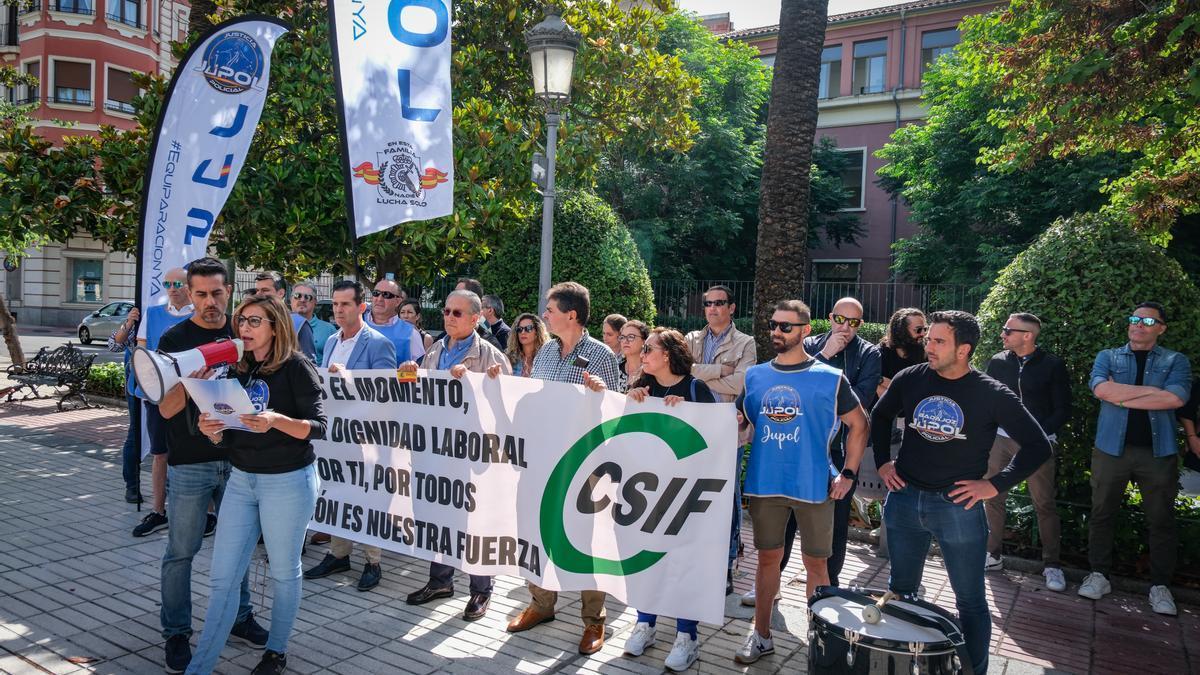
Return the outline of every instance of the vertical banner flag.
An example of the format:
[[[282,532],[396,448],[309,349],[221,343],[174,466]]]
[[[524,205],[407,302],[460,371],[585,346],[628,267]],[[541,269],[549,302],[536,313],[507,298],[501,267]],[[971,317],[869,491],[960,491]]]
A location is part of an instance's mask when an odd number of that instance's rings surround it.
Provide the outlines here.
[[[450,73],[451,0],[382,0],[374,3],[357,0],[330,0],[330,16],[341,125],[343,173],[349,220],[355,237],[382,231],[404,222],[430,219],[451,214],[453,205],[452,111]]]
[[[243,167],[264,103],[269,82],[270,58],[276,40],[289,30],[287,24],[275,18],[255,15],[237,18],[213,27],[189,49],[172,77],[151,150],[151,161],[143,194],[142,227],[139,238],[138,303],[142,310],[168,302],[163,282],[167,272],[205,255],[211,230]]]

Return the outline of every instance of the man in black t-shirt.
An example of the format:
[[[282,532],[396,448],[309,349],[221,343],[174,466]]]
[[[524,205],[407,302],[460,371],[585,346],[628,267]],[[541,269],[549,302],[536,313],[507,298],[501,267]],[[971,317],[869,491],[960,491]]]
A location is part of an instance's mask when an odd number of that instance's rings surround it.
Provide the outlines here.
[[[189,639],[192,632],[191,577],[192,560],[201,547],[210,502],[219,507],[231,469],[226,450],[212,444],[198,429],[199,410],[187,396],[182,384],[178,384],[165,394],[158,407],[166,425],[169,497],[167,507],[170,524],[167,547],[161,564],[162,635],[165,640],[165,665],[168,673],[184,672],[191,659]],[[170,328],[160,339],[159,350],[170,353],[180,352],[234,336],[226,310],[231,291],[223,264],[214,258],[201,258],[188,265],[187,284],[194,311],[191,318]],[[240,608],[231,636],[259,649],[264,648],[269,634],[252,617],[247,572],[242,584]],[[207,378],[215,373],[205,368],[187,375],[196,378]]]
[[[953,590],[965,640],[975,673],[986,673],[991,629],[991,621],[985,593],[984,568],[988,530],[982,501],[994,497],[1028,477],[1050,456],[1050,443],[1035,420],[1008,387],[970,367],[969,361],[980,335],[976,318],[964,311],[933,312],[925,348],[928,362],[900,371],[872,411],[873,450],[881,479],[890,491],[885,504],[884,522],[888,535],[891,565],[890,590],[907,596],[917,592],[931,538],[937,538]],[[989,453],[1000,426],[1019,447],[1009,464],[986,481]],[[889,448],[892,420],[902,414],[906,430],[895,462],[890,459]]]

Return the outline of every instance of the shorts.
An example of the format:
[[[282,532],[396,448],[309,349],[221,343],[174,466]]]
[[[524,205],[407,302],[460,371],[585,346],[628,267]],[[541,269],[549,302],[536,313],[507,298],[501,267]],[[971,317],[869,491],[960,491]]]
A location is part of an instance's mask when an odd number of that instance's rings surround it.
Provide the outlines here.
[[[143,418],[145,422],[150,441],[150,455],[167,455],[167,432],[165,419],[161,416],[158,406],[145,402],[145,413]]]
[[[752,522],[755,547],[760,550],[780,549],[784,547],[789,516],[794,513],[797,521],[797,533],[801,539],[801,550],[804,555],[816,558],[829,558],[832,552],[834,509],[834,500],[830,499],[818,504],[799,501],[779,496],[760,497],[749,496],[749,511]]]

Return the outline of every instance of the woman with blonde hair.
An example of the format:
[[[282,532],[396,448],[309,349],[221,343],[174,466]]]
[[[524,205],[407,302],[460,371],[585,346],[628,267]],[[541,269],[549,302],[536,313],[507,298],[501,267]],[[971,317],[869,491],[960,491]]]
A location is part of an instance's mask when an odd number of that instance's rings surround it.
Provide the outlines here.
[[[547,331],[541,319],[532,313],[522,313],[515,320],[506,351],[507,356],[513,366],[513,375],[523,377],[529,377],[532,371],[533,360],[541,347],[550,339]]]
[[[211,592],[204,629],[187,673],[210,673],[216,665],[236,617],[241,583],[261,534],[265,545],[273,584],[272,620],[265,653],[253,674],[282,673],[286,666],[286,647],[298,610],[302,593],[301,554],[305,531],[314,511],[319,487],[312,439],[324,437],[327,425],[316,368],[299,350],[288,311],[276,296],[264,295],[247,298],[235,311],[232,319],[238,336],[244,343],[244,355],[230,373],[248,393],[257,413],[238,417],[243,429],[226,428],[221,421],[202,414],[198,426],[212,444],[228,447],[232,469],[224,495],[211,565]]]

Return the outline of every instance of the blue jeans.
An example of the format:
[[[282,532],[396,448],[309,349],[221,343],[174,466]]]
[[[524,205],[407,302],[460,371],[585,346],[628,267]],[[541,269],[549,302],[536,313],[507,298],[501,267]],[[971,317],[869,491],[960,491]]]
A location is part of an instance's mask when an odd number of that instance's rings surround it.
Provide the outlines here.
[[[456,567],[431,561],[429,578],[436,588],[453,588],[453,578]],[[493,589],[493,576],[469,574],[470,582],[470,592],[490,595]]]
[[[686,633],[696,640],[697,634],[698,620],[693,620],[676,618],[677,633]],[[647,613],[637,610],[637,622],[645,622],[655,627],[657,615]]]
[[[313,515],[320,484],[314,463],[303,468],[280,474],[256,474],[233,469],[224,498],[214,549],[211,576],[212,589],[203,632],[187,672],[208,674],[216,666],[225,643],[238,615],[237,584],[246,577],[252,555],[261,533],[267,551],[273,587],[270,630],[266,649],[284,654],[300,604],[302,592],[301,555],[306,528]]]
[[[169,522],[167,547],[161,565],[161,585],[162,607],[160,612],[163,639],[178,635],[190,636],[192,632],[191,579],[192,561],[202,544],[209,502],[214,502],[219,510],[231,468],[228,462],[218,461],[168,467],[169,497],[167,504],[167,515]],[[251,615],[250,597],[248,579],[243,577],[241,588],[241,603],[237,620],[244,620]]]
[[[142,404],[139,398],[127,394],[127,404],[129,416],[129,427],[122,451],[122,473],[126,488],[140,490],[141,444],[141,421]]]
[[[926,491],[910,486],[888,494],[884,509],[891,564],[890,590],[902,594],[915,594],[920,584],[931,537],[936,538],[941,549],[948,576],[956,597],[956,604],[968,652],[976,675],[986,674],[991,628],[991,620],[985,594],[984,567],[988,530],[983,502],[978,503],[969,510],[951,501],[945,491]]]

